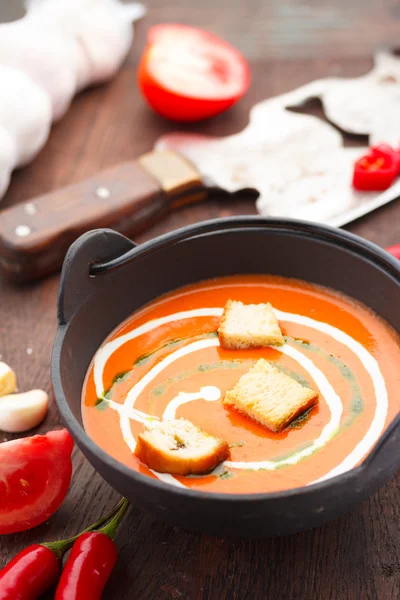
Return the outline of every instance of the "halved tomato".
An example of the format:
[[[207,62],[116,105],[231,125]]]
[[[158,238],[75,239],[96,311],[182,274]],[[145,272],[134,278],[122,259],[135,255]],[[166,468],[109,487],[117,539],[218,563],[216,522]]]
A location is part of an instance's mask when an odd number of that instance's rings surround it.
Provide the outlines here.
[[[163,116],[176,121],[185,122],[196,121],[213,116],[227,109],[245,94],[250,84],[250,69],[244,57],[233,47],[223,40],[205,31],[192,27],[175,24],[165,24],[152,27],[148,33],[148,43],[140,62],[138,72],[139,87],[154,110]]]
[[[40,435],[11,441],[0,444],[0,534],[14,533],[29,529],[45,521],[55,512],[62,502],[68,490],[72,473],[71,455],[73,447],[73,441],[66,429],[49,432],[45,435]]]

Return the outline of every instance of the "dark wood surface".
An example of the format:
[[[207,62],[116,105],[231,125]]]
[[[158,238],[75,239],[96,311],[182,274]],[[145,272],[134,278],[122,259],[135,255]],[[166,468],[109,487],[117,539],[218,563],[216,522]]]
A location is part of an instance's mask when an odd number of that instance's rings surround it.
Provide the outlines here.
[[[97,170],[134,157],[150,149],[157,136],[172,129],[171,125],[152,114],[140,97],[135,83],[135,68],[147,27],[156,22],[177,20],[203,26],[223,35],[241,48],[251,61],[253,81],[249,95],[233,110],[192,130],[222,135],[238,132],[246,123],[249,109],[256,101],[284,91],[321,76],[361,74],[371,67],[373,49],[378,44],[394,42],[399,30],[400,11],[397,3],[387,0],[316,2],[303,3],[255,0],[215,2],[204,0],[200,3],[153,0],[149,2],[149,16],[137,26],[137,36],[131,53],[124,67],[112,83],[83,93],[76,99],[67,116],[54,127],[48,144],[32,164],[15,174],[10,188],[1,206],[6,207],[93,175]],[[120,551],[118,564],[103,597],[118,600],[240,600],[255,599],[384,600],[400,598],[400,478],[399,474],[372,498],[350,514],[318,530],[280,539],[253,541],[230,541],[179,531],[132,507],[117,540]],[[0,354],[17,372],[21,390],[42,387],[50,392],[49,361],[56,325],[56,300],[58,277],[54,276],[40,283],[17,287],[0,277]],[[70,491],[61,509],[45,524],[29,533],[0,537],[0,563],[4,562],[30,542],[51,540],[74,534],[113,505],[118,496],[94,471],[76,448],[73,455],[74,475]],[[181,225],[220,215],[256,212],[251,202],[239,201],[233,204],[217,202],[184,208],[140,237],[140,241]],[[400,241],[400,203],[396,202],[350,226],[351,230],[383,246]],[[38,431],[43,432],[61,424],[53,403],[49,415]],[[12,436],[0,435],[0,442]]]

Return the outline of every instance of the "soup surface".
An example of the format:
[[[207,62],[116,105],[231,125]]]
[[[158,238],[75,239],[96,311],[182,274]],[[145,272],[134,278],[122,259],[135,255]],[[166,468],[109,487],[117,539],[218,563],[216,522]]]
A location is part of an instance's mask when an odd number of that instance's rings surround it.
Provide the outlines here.
[[[335,292],[300,281],[269,276],[237,276],[206,281],[174,291],[137,311],[108,338],[96,354],[88,371],[83,391],[82,412],[85,429],[94,441],[108,453],[131,468],[174,485],[209,491],[231,493],[251,493],[273,491],[306,485],[348,470],[362,461],[399,410],[400,368],[400,340],[396,333],[371,311],[356,301]],[[183,477],[152,472],[134,456],[136,437],[143,430],[145,419],[169,418],[186,418],[209,433],[228,441],[232,457],[208,475]],[[286,373],[319,392],[319,404],[299,417],[280,433],[273,432],[222,404],[223,396],[260,357],[272,362]],[[228,299],[251,303],[271,302],[285,338],[284,346],[245,350],[226,350],[221,348],[216,333],[224,305]]]

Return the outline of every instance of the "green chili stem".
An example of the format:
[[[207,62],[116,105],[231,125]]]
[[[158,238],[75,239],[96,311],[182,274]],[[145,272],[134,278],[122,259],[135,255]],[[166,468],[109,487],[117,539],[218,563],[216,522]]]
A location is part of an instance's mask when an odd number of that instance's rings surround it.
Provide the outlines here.
[[[55,554],[58,559],[62,559],[64,555],[72,546],[79,536],[84,533],[99,529],[103,525],[118,514],[126,506],[127,507],[128,502],[125,498],[121,498],[117,505],[115,505],[108,514],[102,517],[96,522],[73,537],[68,539],[39,544],[51,550]]]
[[[111,521],[104,527],[98,530],[99,531],[107,535],[112,539],[116,536],[117,530],[129,507],[129,501],[126,499],[124,499],[122,505]]]

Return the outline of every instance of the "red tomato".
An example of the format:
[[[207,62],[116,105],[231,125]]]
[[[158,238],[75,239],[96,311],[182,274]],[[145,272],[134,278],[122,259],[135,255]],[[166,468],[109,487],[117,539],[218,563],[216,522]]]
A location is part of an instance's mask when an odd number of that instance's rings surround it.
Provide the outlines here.
[[[45,435],[38,435],[7,442],[0,444],[0,534],[13,533],[29,529],[45,521],[55,512],[62,502],[68,490],[72,473],[71,453],[73,448],[73,441],[66,429],[49,432]]]
[[[139,85],[143,94],[154,110],[163,116],[176,121],[185,122],[198,121],[218,114],[231,106],[246,93],[250,83],[250,69],[244,57],[233,47],[223,40],[205,31],[192,27],[174,24],[165,24],[151,28],[148,33],[148,43],[140,62],[138,72]]]
[[[387,248],[385,249],[395,257],[399,259],[400,259],[400,244],[395,245]]]

